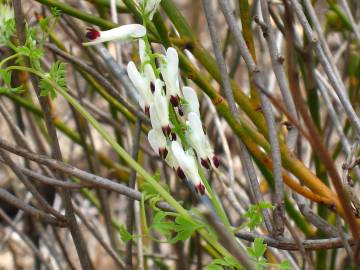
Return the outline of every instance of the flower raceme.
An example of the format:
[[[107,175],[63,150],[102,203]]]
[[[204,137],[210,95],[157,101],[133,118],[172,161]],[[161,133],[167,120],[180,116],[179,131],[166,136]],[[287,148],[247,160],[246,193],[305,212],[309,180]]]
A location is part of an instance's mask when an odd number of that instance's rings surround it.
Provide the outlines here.
[[[150,144],[153,149],[170,167],[174,169],[179,177],[190,181],[194,184],[196,192],[201,195],[205,194],[206,190],[198,171],[198,163],[207,169],[219,167],[219,161],[216,156],[203,129],[200,116],[199,103],[196,93],[191,87],[185,86],[180,88],[178,63],[179,65],[179,60],[177,52],[175,48],[169,47],[166,51],[165,56],[160,57],[160,65],[159,69],[161,74],[160,78],[156,77],[155,67],[149,46],[141,38],[146,35],[146,29],[144,26],[135,24],[121,26],[107,31],[98,31],[90,27],[86,35],[90,42],[84,43],[84,45],[92,45],[107,41],[116,40],[125,41],[139,39],[139,53],[141,66],[139,70],[133,61],[129,62],[127,66],[127,72],[130,80],[139,94],[139,105],[144,112],[150,119],[152,127],[148,134],[148,139]],[[160,1],[145,0],[141,3],[143,8],[150,18]],[[180,123],[182,130],[174,129],[173,124],[176,126],[176,122],[171,122],[169,117],[171,106],[175,111],[175,116]],[[186,150],[184,150],[180,137],[186,141]],[[177,137],[175,131],[185,133]]]
[[[185,86],[180,89],[178,64],[178,55],[175,49],[171,47],[167,49],[165,57],[161,58],[160,65],[161,79],[156,79],[154,70],[150,62],[151,58],[146,50],[145,42],[139,39],[139,53],[142,70],[139,72],[134,63],[130,62],[127,69],[129,77],[140,94],[140,98],[139,103],[141,107],[150,117],[152,128],[148,134],[148,139],[150,144],[153,149],[168,165],[174,169],[179,177],[183,179],[185,178],[194,183],[196,192],[201,195],[205,194],[205,188],[198,171],[198,161],[205,169],[216,168],[219,166],[219,162],[213,151],[208,139],[203,130],[200,116],[199,103],[196,93],[191,87]],[[178,120],[183,123],[185,130],[185,137],[190,147],[185,152],[180,141],[173,130],[169,115],[170,104],[178,113]],[[154,87],[150,86],[154,83]]]
[[[82,44],[85,46],[94,45],[104,42],[116,40],[121,41],[128,41],[140,38],[146,36],[146,29],[143,25],[137,24],[127,24],[129,25],[124,25],[105,31],[99,31],[93,28],[88,28],[87,30],[86,37],[91,41]]]

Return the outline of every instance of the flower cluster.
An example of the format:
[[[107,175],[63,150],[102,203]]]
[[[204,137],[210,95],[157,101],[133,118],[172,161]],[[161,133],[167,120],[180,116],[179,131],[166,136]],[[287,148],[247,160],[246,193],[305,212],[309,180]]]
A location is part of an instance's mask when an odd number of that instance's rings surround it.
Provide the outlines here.
[[[215,155],[203,128],[200,116],[199,103],[196,93],[190,86],[180,87],[179,76],[179,58],[175,48],[169,47],[164,55],[152,54],[150,46],[146,44],[146,39],[142,39],[146,34],[146,27],[136,24],[122,26],[106,31],[98,31],[92,28],[88,29],[86,36],[91,41],[83,45],[92,45],[111,40],[124,40],[139,39],[139,53],[141,64],[139,70],[133,61],[129,62],[127,66],[127,72],[129,77],[139,94],[139,104],[144,113],[150,118],[152,128],[148,134],[149,143],[153,149],[168,165],[174,169],[180,178],[189,180],[194,184],[196,192],[201,195],[205,194],[206,190],[198,171],[198,163],[206,169],[217,168],[219,164],[219,160]],[[144,11],[151,17],[154,13],[155,8],[144,6]],[[148,6],[154,2],[156,7],[160,1],[145,1]],[[156,67],[154,59],[156,56],[159,60],[159,67]],[[173,115],[176,120],[171,119],[169,115]],[[182,128],[176,128],[176,124]]]
[[[215,155],[207,137],[203,129],[200,117],[199,102],[195,92],[191,87],[185,86],[180,88],[178,64],[179,60],[176,49],[169,47],[164,55],[160,57],[159,78],[156,78],[154,69],[150,62],[150,55],[146,52],[144,42],[141,38],[139,41],[139,53],[142,67],[139,71],[132,61],[128,63],[127,70],[130,79],[139,92],[139,104],[144,112],[150,117],[152,128],[148,134],[148,139],[150,144],[154,151],[172,167],[180,178],[185,178],[193,182],[196,190],[199,194],[205,194],[205,188],[199,175],[198,170],[198,164],[201,164],[204,168],[208,169],[219,166],[219,161]],[[182,125],[186,141],[189,146],[185,150],[179,135],[175,131],[174,124],[170,120],[170,110],[173,110],[177,119]]]

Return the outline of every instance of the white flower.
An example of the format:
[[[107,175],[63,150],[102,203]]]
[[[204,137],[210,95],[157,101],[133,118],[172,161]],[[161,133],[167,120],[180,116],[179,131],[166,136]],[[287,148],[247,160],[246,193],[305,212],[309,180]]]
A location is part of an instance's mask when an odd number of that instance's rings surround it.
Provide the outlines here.
[[[179,80],[178,76],[179,74],[178,65],[179,61],[177,52],[174,48],[170,47],[166,50],[166,55],[165,59],[162,59],[162,63],[160,64],[160,68],[162,76],[166,86],[166,94],[168,97],[172,105],[175,107],[179,106],[179,103],[181,94],[179,86]]]
[[[151,123],[153,128],[160,130],[162,130],[165,136],[168,137],[171,133],[171,131],[169,119],[168,102],[166,97],[163,93],[162,84],[161,80],[157,79],[155,82],[154,100],[150,107],[150,117]]]
[[[155,129],[151,129],[148,134],[148,140],[151,146],[155,152],[159,154],[160,157],[163,158],[170,167],[176,170],[177,173],[180,178],[184,178],[185,176],[181,169],[179,169],[179,166],[176,161],[173,153],[171,147],[168,147],[168,143],[166,138],[162,132],[162,131],[157,130]]]
[[[151,21],[153,17],[161,1],[162,0],[141,0],[140,3],[143,8],[144,13],[145,17],[146,15]]]
[[[151,129],[148,134],[148,140],[151,146],[156,153],[158,153],[160,157],[164,159],[166,158],[168,154],[167,145],[167,141],[162,132],[158,130],[155,129]]]
[[[201,165],[209,170],[211,163],[215,167],[219,167],[219,161],[215,155],[214,156],[213,150],[209,142],[207,137],[204,132],[200,118],[196,113],[190,112],[188,115],[188,120],[187,124],[189,129],[186,131],[186,135],[191,146],[197,154],[200,160]]]
[[[193,112],[197,114],[200,118],[199,105],[199,101],[196,93],[193,89],[193,88],[185,86],[186,87],[183,87],[182,91],[184,98],[185,99],[187,103],[184,107],[187,114],[191,112]]]
[[[82,44],[85,46],[94,45],[100,43],[115,40],[122,41],[126,41],[135,39],[140,38],[146,35],[146,29],[143,25],[137,24],[127,24],[129,25],[124,25],[105,31],[99,31],[93,28],[88,28],[88,33],[87,31],[86,36],[90,41]]]
[[[182,147],[177,141],[173,141],[171,147],[175,158],[179,166],[186,177],[189,181],[192,181],[195,187],[196,192],[201,194],[201,195],[205,194],[205,187],[199,175],[198,170],[197,163],[193,155],[189,152],[185,152]]]
[[[139,92],[139,103],[146,115],[150,116],[149,114],[149,110],[150,106],[153,102],[153,96],[150,85],[150,82],[147,76],[140,74],[135,65],[134,62],[130,61],[127,66],[127,72],[130,79],[134,85],[135,87]]]

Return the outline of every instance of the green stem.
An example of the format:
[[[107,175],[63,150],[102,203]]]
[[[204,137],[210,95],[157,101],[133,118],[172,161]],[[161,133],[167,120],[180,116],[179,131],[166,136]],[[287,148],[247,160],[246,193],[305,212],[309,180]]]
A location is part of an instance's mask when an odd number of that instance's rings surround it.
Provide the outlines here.
[[[89,14],[81,11],[69,5],[60,2],[55,0],[34,0],[40,3],[48,6],[55,7],[59,9],[63,12],[67,14],[82,20],[91,24],[96,25],[105,29],[109,29],[112,28],[117,27],[117,24],[111,22]]]
[[[15,53],[17,54],[14,54],[4,59],[0,62],[0,68],[6,63],[9,61],[18,57],[22,54],[19,53]]]
[[[125,161],[140,175],[154,187],[162,198],[166,201],[180,214],[191,222],[198,222],[193,219],[189,214],[187,210],[182,207],[171,195],[138,163],[118,144],[115,140],[97,121],[94,117],[90,114],[69,94],[62,88],[60,87],[54,82],[50,80],[40,72],[37,71],[31,68],[19,66],[12,66],[7,68],[7,70],[20,70],[32,73],[36,75],[51,85],[58,92],[87,120]],[[203,237],[206,240],[224,256],[232,256],[225,248],[220,245],[215,237],[207,232],[205,229],[199,229],[199,232]]]

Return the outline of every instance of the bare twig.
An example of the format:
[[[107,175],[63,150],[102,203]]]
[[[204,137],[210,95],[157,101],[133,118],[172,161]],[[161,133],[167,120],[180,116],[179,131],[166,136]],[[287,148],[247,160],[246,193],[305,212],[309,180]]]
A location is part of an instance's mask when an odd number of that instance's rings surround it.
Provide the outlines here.
[[[217,222],[217,218],[208,210],[204,208],[203,210],[203,214],[206,220],[215,230],[219,237],[220,241],[235,258],[241,263],[244,268],[249,270],[253,269],[255,270],[256,268],[252,261],[251,262],[249,258],[246,254],[245,250],[237,243],[226,229],[221,223]]]
[[[293,100],[291,94],[283,65],[284,58],[280,54],[277,47],[274,35],[274,31],[272,27],[269,12],[269,7],[268,0],[260,0],[261,8],[265,26],[266,28],[266,32],[264,32],[264,36],[266,39],[268,46],[274,73],[281,91],[284,102],[287,109],[289,113],[293,115],[296,120],[297,117],[296,108]],[[290,129],[287,140],[287,144],[290,150],[294,150],[296,143],[298,132],[296,129]]]
[[[61,171],[64,173],[71,175],[102,188],[114,191],[126,196],[133,198],[134,200],[141,201],[141,193],[126,186],[115,182],[106,178],[89,173],[72,166],[48,157],[34,153],[28,151],[22,148],[11,144],[0,138],[0,148],[3,148],[13,153],[24,157],[30,160],[32,160],[50,167]],[[160,208],[167,211],[173,211],[174,209],[165,202],[160,202],[156,205]]]
[[[268,136],[271,147],[271,155],[273,163],[273,169],[275,184],[275,193],[274,200],[275,204],[274,215],[274,227],[272,232],[276,235],[282,235],[284,228],[283,222],[284,216],[284,188],[282,174],[281,158],[277,133],[275,121],[270,102],[267,98],[261,91],[258,86],[263,84],[260,71],[253,59],[247,47],[244,39],[229,4],[228,0],[219,0],[220,7],[229,26],[230,30],[234,36],[237,46],[238,44],[239,51],[245,62],[248,68],[253,74],[253,79],[260,95],[262,107],[261,108],[265,117],[268,129]]]
[[[71,193],[66,190],[62,191],[63,196],[66,214],[68,221],[68,225],[72,235],[74,243],[76,247],[81,265],[83,269],[89,270],[93,269],[88,252],[87,251],[82,234],[77,224],[73,210],[71,200]],[[51,111],[49,103],[48,97],[41,97],[39,88],[38,83],[38,79],[32,74],[30,74],[30,78],[33,86],[35,90],[41,106],[44,113],[44,117],[52,148],[54,158],[58,160],[62,160],[62,156],[56,130],[51,116]],[[13,0],[14,13],[15,17],[16,27],[18,37],[21,45],[24,45],[26,40],[25,25],[25,21],[22,9],[21,0]],[[25,60],[28,67],[32,66],[27,58]]]
[[[137,120],[135,130],[135,134],[133,142],[132,157],[134,160],[138,160],[138,155],[141,136],[141,120]],[[128,205],[127,213],[126,222],[127,231],[131,234],[133,233],[134,221],[134,201],[130,196],[127,203]],[[133,269],[132,252],[132,241],[128,241],[126,245],[126,264],[129,269]],[[137,175],[135,170],[132,170],[130,176],[129,186],[130,188],[135,190],[136,186],[136,175]]]
[[[47,269],[52,269],[48,260],[47,261],[41,252],[34,244],[29,238],[29,237],[19,230],[8,215],[0,208],[0,217],[10,226],[13,231],[17,233],[20,237],[30,248],[33,252],[34,254],[41,262],[45,267]]]

